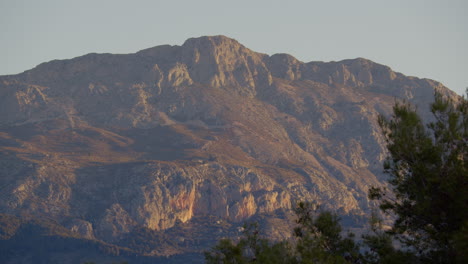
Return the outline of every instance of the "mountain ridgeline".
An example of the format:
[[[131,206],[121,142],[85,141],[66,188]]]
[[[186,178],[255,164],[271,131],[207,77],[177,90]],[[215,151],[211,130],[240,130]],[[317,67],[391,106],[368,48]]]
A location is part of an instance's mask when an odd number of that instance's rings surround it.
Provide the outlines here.
[[[266,55],[252,51],[234,40],[223,36],[190,38],[181,46],[158,46],[130,54],[90,54],[72,59],[51,61],[17,75],[0,76],[0,210],[2,223],[47,219],[71,234],[66,236],[87,241],[85,245],[104,245],[117,248],[127,256],[174,256],[200,253],[221,237],[234,237],[238,235],[237,227],[247,220],[258,219],[273,239],[289,236],[287,225],[291,207],[298,201],[315,201],[342,215],[349,225],[363,225],[371,204],[367,198],[369,185],[383,185],[382,163],[386,156],[386,147],[376,118],[380,114],[389,115],[396,100],[406,100],[418,106],[422,116],[429,116],[429,106],[435,90],[456,99],[457,95],[436,81],[406,76],[387,67],[362,58],[333,62],[302,62],[287,54]],[[3,244],[14,238],[19,225],[3,224]],[[64,252],[46,257],[51,264],[56,258],[61,263],[75,263],[73,259],[63,258]],[[13,247],[1,253],[15,259]]]

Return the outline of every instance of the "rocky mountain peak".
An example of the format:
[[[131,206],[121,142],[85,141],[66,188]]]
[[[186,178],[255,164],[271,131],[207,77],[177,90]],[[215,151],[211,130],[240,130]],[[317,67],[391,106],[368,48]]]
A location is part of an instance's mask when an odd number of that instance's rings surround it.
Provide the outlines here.
[[[262,59],[267,55],[254,52],[244,46],[235,40],[224,36],[206,36],[202,37],[189,39],[181,46],[171,46],[167,45],[154,47],[140,51],[136,54],[157,64],[157,68],[168,74],[170,72],[176,72],[179,80],[172,83],[185,83],[207,85],[218,88],[222,87],[233,90],[241,94],[251,96],[255,95],[257,85],[271,84],[271,76]]]
[[[203,49],[216,47],[229,46],[233,48],[245,47],[236,40],[225,36],[223,35],[216,35],[214,36],[203,36],[195,38],[190,38],[185,41],[182,46],[182,47]]]
[[[224,36],[207,37],[193,38],[186,41],[182,46],[182,52],[181,61],[187,65],[190,75],[195,82],[204,84],[208,84],[214,87],[243,87],[248,89],[242,89],[241,93],[255,95],[255,88],[258,82],[268,79],[268,70],[262,61],[263,55],[254,52],[248,49],[235,40]]]
[[[275,54],[267,59],[269,68],[273,75],[273,76],[284,79],[291,80],[297,80],[301,78],[301,68],[303,68],[303,63],[298,60],[294,57],[288,54],[281,53],[279,54]]]

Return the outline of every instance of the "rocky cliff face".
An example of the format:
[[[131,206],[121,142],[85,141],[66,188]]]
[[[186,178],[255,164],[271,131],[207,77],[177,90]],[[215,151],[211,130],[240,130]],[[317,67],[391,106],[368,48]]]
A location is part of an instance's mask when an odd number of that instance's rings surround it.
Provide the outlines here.
[[[410,77],[394,72],[388,67],[361,58],[336,62],[301,62],[287,54],[266,55],[251,51],[234,40],[221,36],[188,39],[182,46],[160,46],[125,55],[91,54],[69,60],[47,62],[21,74],[0,77],[0,184],[1,188],[0,213],[49,217],[86,238],[121,244],[125,237],[140,228],[162,232],[180,224],[189,225],[195,219],[215,219],[239,224],[251,217],[287,213],[297,200],[314,200],[333,210],[348,215],[363,215],[368,209],[367,188],[382,183],[381,164],[385,156],[385,148],[377,123],[377,114],[389,114],[396,97],[417,104],[425,116],[435,89],[455,98],[454,93],[435,81]],[[152,248],[144,254],[160,254],[161,250]]]

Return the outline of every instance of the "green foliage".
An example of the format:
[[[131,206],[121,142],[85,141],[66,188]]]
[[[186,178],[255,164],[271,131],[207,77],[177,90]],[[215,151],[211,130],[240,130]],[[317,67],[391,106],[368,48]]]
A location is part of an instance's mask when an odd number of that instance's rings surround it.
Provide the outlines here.
[[[246,225],[244,235],[238,243],[234,243],[230,240],[224,239],[218,242],[218,244],[209,251],[205,253],[205,259],[208,264],[220,263],[227,264],[258,263],[355,263],[360,257],[358,245],[355,243],[352,234],[345,238],[341,236],[342,229],[340,225],[338,216],[329,212],[324,212],[318,213],[315,207],[310,203],[304,203],[300,202],[296,210],[298,227],[294,229],[294,234],[296,238],[295,244],[286,241],[278,242],[273,242],[259,238],[258,228],[257,224]]]
[[[359,248],[354,241],[354,235],[350,233],[345,239],[341,235],[342,229],[339,223],[339,217],[335,214],[326,211],[322,212],[317,215],[317,207],[312,204],[301,202],[298,206],[295,211],[298,217],[297,222],[300,226],[294,230],[294,234],[298,239],[296,249],[300,263],[352,263],[360,259]]]
[[[417,263],[417,260],[413,254],[409,252],[404,252],[395,248],[393,244],[393,240],[391,235],[385,232],[382,224],[382,220],[375,211],[372,211],[370,221],[370,233],[362,236],[363,242],[365,246],[364,250],[363,262],[371,264],[394,264],[413,263]]]
[[[468,217],[468,151],[468,101],[464,98],[455,103],[436,92],[434,103],[430,106],[435,120],[426,126],[418,115],[415,108],[407,103],[397,104],[393,108],[394,115],[389,119],[380,116],[379,123],[385,135],[389,156],[384,165],[385,172],[390,176],[389,181],[393,192],[387,195],[382,189],[374,188],[369,189],[369,198],[380,201],[380,208],[385,212],[394,214],[397,218],[389,234],[393,234],[397,238],[410,250],[412,249],[423,263],[452,263],[464,253],[456,248],[466,242],[466,238],[460,238],[460,234],[464,232],[462,227],[467,223]]]
[[[255,223],[244,226],[243,236],[237,244],[228,239],[221,239],[218,243],[211,251],[205,252],[205,257],[206,263],[211,264],[221,263],[228,264],[259,263],[270,263],[274,264],[289,263],[294,263],[292,251],[287,242],[278,242],[274,243],[267,240],[259,238],[258,224]]]

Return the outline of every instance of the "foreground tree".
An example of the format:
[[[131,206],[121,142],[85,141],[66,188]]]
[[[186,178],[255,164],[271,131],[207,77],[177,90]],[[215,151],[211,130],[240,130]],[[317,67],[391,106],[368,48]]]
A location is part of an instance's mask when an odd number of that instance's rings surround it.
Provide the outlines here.
[[[378,188],[370,188],[369,198],[380,201],[380,207],[384,212],[396,215],[396,219],[389,233],[399,239],[408,250],[412,251],[418,256],[420,261],[426,263],[452,263],[456,261],[468,263],[466,257],[465,248],[468,236],[468,102],[464,97],[458,102],[454,102],[436,93],[434,102],[430,107],[435,119],[426,126],[413,107],[407,103],[398,103],[394,106],[393,115],[390,119],[379,117],[379,123],[385,136],[389,153],[389,157],[384,165],[385,172],[390,176],[389,183],[392,188],[392,192],[388,193]]]
[[[327,211],[322,212],[317,215],[317,209],[312,204],[308,203],[300,202],[295,211],[298,218],[296,222],[300,225],[293,231],[297,239],[296,248],[296,252],[299,263],[356,263],[360,258],[359,247],[354,241],[354,234],[350,233],[344,239],[342,236],[342,228],[339,222],[339,218],[337,215]]]
[[[222,239],[209,251],[205,252],[205,259],[207,264],[232,264],[257,263],[270,263],[274,264],[291,263],[295,263],[294,254],[288,242],[273,242],[259,237],[258,225],[255,222],[250,224],[245,224],[242,238],[236,243],[228,239]]]
[[[374,209],[371,214],[370,223],[370,231],[362,236],[364,248],[363,249],[362,263],[373,264],[411,264],[418,263],[418,260],[413,253],[395,248],[393,241],[392,235],[388,233],[384,230],[382,220]]]
[[[259,234],[257,224],[244,225],[244,235],[236,244],[228,239],[223,239],[209,251],[205,253],[205,259],[207,263],[212,264],[268,263],[276,263],[280,264],[287,263],[302,263],[306,264],[311,263],[356,263],[360,257],[359,248],[351,234],[347,237],[343,238],[341,235],[342,229],[337,215],[326,211],[318,212],[314,204],[301,202],[298,205],[295,211],[297,218],[298,227],[294,229],[294,235],[296,239],[293,243],[287,241],[275,242],[259,238]]]

